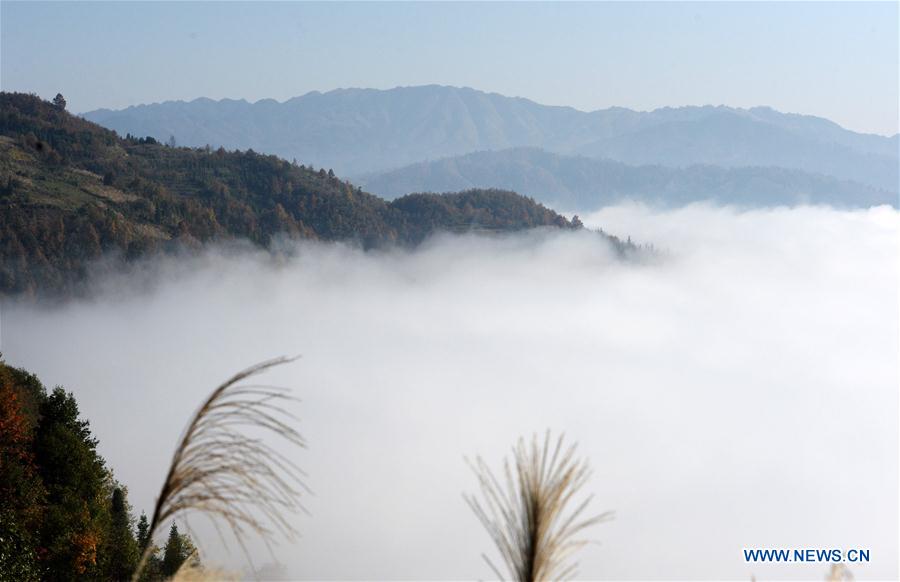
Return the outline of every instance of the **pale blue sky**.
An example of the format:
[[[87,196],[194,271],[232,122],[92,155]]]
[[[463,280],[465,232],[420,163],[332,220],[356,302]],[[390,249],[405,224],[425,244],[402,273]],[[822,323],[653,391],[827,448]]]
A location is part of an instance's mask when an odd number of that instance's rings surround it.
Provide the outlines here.
[[[898,3],[664,3],[563,3],[389,3],[81,3],[4,2],[0,2],[1,33],[0,84],[4,90],[27,91],[50,97],[61,90],[73,111],[197,97],[283,100],[309,91],[348,87],[385,88],[433,83],[464,86],[589,110],[617,105],[642,110],[665,106],[720,104],[742,107],[767,104],[783,111],[822,115],[854,130],[890,134],[898,132],[898,54]]]

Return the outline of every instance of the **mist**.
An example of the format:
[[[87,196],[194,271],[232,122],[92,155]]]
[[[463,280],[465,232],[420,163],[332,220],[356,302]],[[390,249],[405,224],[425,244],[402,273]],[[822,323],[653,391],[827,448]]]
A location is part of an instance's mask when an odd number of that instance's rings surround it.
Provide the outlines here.
[[[578,554],[582,579],[822,579],[828,564],[745,564],[742,548],[870,548],[871,563],[849,566],[857,580],[898,578],[898,212],[888,206],[847,212],[819,206],[748,211],[702,205],[667,211],[623,204],[583,218],[586,224],[663,249],[653,260],[623,261],[594,233],[533,232],[499,237],[439,235],[414,251],[367,252],[340,244],[299,243],[276,255],[250,249],[212,248],[198,256],[147,260],[130,276],[106,276],[89,298],[57,304],[5,301],[2,316],[2,351],[7,363],[34,371],[48,386],[59,384],[74,392],[106,458],[137,512],[150,511],[181,429],[206,393],[241,368],[274,356],[301,354],[300,360],[266,374],[265,382],[294,388],[308,449],[296,456],[313,492],[295,523],[303,538],[273,549],[293,579],[474,579],[492,576],[480,553],[496,556],[487,535],[462,499],[478,485],[463,457],[481,455],[497,469],[517,437],[550,429],[576,441],[595,471],[588,487],[595,512],[615,510],[615,519],[586,532],[595,542]],[[236,546],[225,552],[214,535],[199,537],[205,561],[238,570],[247,567]],[[273,558],[252,543],[257,566]]]

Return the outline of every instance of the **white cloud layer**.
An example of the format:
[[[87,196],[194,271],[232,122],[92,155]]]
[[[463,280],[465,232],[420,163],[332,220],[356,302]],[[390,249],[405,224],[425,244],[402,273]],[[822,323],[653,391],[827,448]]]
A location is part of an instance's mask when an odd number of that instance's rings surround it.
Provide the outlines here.
[[[850,568],[857,578],[898,578],[898,212],[887,207],[849,213],[821,207],[740,212],[698,205],[668,212],[619,205],[585,221],[667,249],[665,261],[641,265],[618,262],[596,237],[586,234],[532,234],[505,238],[441,237],[415,252],[366,253],[340,246],[305,244],[291,260],[269,260],[260,253],[210,252],[198,259],[156,262],[146,268],[158,281],[110,279],[93,299],[56,306],[5,304],[2,350],[7,361],[74,391],[117,477],[128,486],[134,506],[149,509],[182,426],[206,392],[237,369],[275,355],[301,353],[302,360],[266,375],[267,382],[296,387],[308,449],[298,457],[316,494],[305,502],[312,515],[297,518],[302,540],[275,550],[293,577],[473,579],[491,576],[479,553],[493,553],[489,539],[460,497],[477,486],[462,456],[480,454],[496,466],[518,436],[549,428],[566,431],[595,468],[590,485],[596,511],[614,510],[617,518],[590,531],[594,544],[580,552],[582,577],[627,579],[822,578],[829,565],[746,565],[741,550],[746,547],[869,548],[872,562]],[[208,538],[209,561],[225,560],[214,538]]]

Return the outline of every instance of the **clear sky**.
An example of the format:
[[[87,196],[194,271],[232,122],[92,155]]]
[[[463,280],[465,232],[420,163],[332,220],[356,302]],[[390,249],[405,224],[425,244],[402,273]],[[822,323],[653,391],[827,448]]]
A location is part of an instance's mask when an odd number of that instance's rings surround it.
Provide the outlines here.
[[[3,90],[34,92],[48,98],[62,91],[74,112],[196,97],[284,100],[311,91],[347,87],[389,88],[402,85],[439,84],[463,86],[588,110],[616,106],[645,110],[665,106],[720,104],[741,107],[768,105],[783,111],[821,115],[857,131],[891,134],[898,132],[898,54],[898,3],[508,3],[224,3],[151,2],[69,3],[16,2],[0,1],[2,35],[0,81]]]

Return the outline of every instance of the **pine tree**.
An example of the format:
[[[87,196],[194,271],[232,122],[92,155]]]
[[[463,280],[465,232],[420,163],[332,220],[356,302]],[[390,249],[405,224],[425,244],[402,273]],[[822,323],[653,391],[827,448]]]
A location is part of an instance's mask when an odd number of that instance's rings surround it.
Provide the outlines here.
[[[65,110],[67,103],[65,99],[61,93],[57,93],[52,102],[57,108],[61,110]]]
[[[158,554],[158,548],[154,546],[150,537],[150,525],[146,515],[143,511],[137,523],[137,534],[136,541],[138,549],[139,560],[150,545],[149,555],[139,577],[142,582],[153,582],[163,578],[161,571],[161,560]]]
[[[107,537],[106,557],[108,578],[112,580],[129,580],[138,562],[139,553],[138,546],[132,530],[132,519],[128,505],[125,491],[121,487],[116,487],[113,492],[111,500],[110,525]]]
[[[96,579],[98,575],[98,560],[110,511],[108,503],[110,475],[96,449],[97,441],[91,434],[88,422],[81,419],[76,401],[72,395],[57,387],[40,406],[40,420],[34,440],[35,459],[47,491],[47,506],[39,533],[40,545],[44,548],[42,561],[48,569],[48,580]]]
[[[140,551],[143,552],[146,548],[150,541],[149,532],[149,522],[145,513],[142,512],[137,525],[137,544]]]
[[[177,526],[173,523],[170,529],[169,536],[163,551],[162,568],[162,574],[167,577],[174,575],[185,560],[183,538],[179,533]]]

